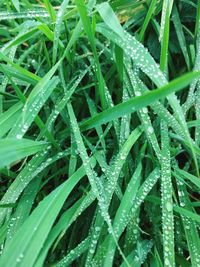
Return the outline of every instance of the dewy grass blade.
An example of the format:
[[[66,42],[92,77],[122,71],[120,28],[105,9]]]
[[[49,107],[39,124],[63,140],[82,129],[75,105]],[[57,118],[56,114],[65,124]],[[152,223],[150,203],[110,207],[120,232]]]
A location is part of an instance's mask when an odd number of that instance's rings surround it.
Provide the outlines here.
[[[78,124],[75,117],[71,103],[68,103],[67,108],[68,106],[68,111],[71,123],[72,128],[77,145],[81,158],[85,167],[85,170],[92,188],[93,192],[99,201],[100,209],[101,207],[103,212],[106,208],[106,203],[105,194],[103,194],[102,190],[102,186],[100,180],[99,182],[96,174],[90,164],[88,155],[83,142],[78,125]],[[106,222],[108,220],[110,219],[106,218]],[[102,207],[101,205],[102,203]]]
[[[130,100],[123,103],[119,104],[100,113],[85,121],[80,124],[81,130],[86,130],[102,124],[104,124],[115,119],[134,112],[138,110],[151,104],[157,100],[161,99],[175,92],[180,90],[189,84],[195,78],[200,76],[200,72],[194,72],[192,73],[188,73],[183,76],[172,81],[168,84],[167,85],[155,90],[146,93],[141,96],[136,97],[131,99]]]
[[[165,266],[175,266],[174,248],[174,227],[173,208],[173,204],[172,195],[173,191],[170,172],[171,174],[170,153],[170,145],[167,125],[166,124],[165,122],[162,122],[161,127],[161,141],[162,145],[161,170],[161,183],[162,205],[162,222],[163,238],[163,242],[164,262]]]
[[[56,20],[55,25],[54,35],[53,50],[53,65],[55,65],[57,57],[57,53],[59,41],[60,36],[61,32],[61,28],[63,20],[64,15],[66,10],[66,8],[68,4],[69,0],[64,0],[61,5],[58,11]]]
[[[3,20],[12,20],[22,18],[27,19],[31,19],[47,17],[49,16],[47,12],[44,10],[28,10],[30,11],[12,12],[8,12],[4,11],[0,12],[0,21]]]
[[[58,62],[37,84],[32,91],[27,99],[22,111],[21,116],[20,116],[15,124],[9,134],[9,137],[15,137],[18,139],[22,138],[36,117],[43,105],[57,85],[59,81],[58,77],[51,78],[54,74],[58,67],[60,63],[61,62]]]

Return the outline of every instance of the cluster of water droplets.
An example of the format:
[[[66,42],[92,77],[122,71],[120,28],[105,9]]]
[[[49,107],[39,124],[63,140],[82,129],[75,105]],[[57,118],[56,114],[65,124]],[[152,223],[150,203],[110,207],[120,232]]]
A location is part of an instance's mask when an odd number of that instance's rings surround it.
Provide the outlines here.
[[[166,80],[158,65],[156,63],[148,51],[141,43],[137,41],[137,39],[129,34],[130,33],[124,32],[123,40],[121,37],[119,37],[115,32],[108,30],[107,26],[98,25],[97,27],[97,31],[98,31],[104,35],[109,39],[110,39],[120,46],[124,51],[127,56],[128,57],[133,59],[137,67],[138,67],[159,86],[166,84]]]
[[[132,204],[133,205],[131,211],[134,214],[137,209],[142,203],[157,181],[160,177],[160,170],[157,168],[155,168],[145,180],[141,187],[140,188],[137,194],[136,199],[135,198]]]
[[[100,234],[101,227],[97,226],[96,227],[95,226],[93,230],[92,228],[92,231],[90,243],[88,250],[88,253],[85,265],[85,267],[90,267],[91,261],[95,252],[97,244]]]
[[[196,79],[191,82],[191,83],[188,95],[186,100],[182,107],[185,115],[188,110],[189,110],[194,103],[195,101],[195,93],[194,93],[197,86],[199,82],[199,78]],[[193,70],[196,71],[200,71],[200,36],[198,36],[197,39],[197,48],[195,62]],[[199,90],[197,87],[197,91]]]
[[[161,159],[160,154],[160,149],[155,133],[154,134],[154,129],[151,122],[150,118],[148,114],[148,109],[146,106],[138,111],[141,121],[148,139],[150,142],[159,160]],[[130,67],[127,66],[127,69],[130,80],[132,85],[132,89],[136,97],[142,95],[142,89],[143,85],[138,78],[138,70],[136,67],[133,71],[133,69],[130,65]]]
[[[54,37],[53,54],[53,63],[55,64],[57,56],[57,52],[58,46],[60,35],[62,25],[63,17],[65,13],[65,11],[69,1],[68,0],[64,0],[61,5],[58,11],[56,16],[56,20],[54,33]]]
[[[14,125],[11,132],[10,133],[10,137],[14,136],[18,139],[22,138],[41,109],[49,96],[58,83],[59,80],[58,77],[53,77],[46,86],[42,87],[40,87],[40,90],[37,90],[37,85],[35,91],[32,92],[26,102],[22,110],[21,116],[19,118]]]
[[[175,221],[175,238],[177,246],[177,250],[179,255],[184,256],[183,245],[184,245],[184,241],[182,237],[183,237],[182,235],[182,231],[183,231],[181,223],[180,218],[176,218]]]
[[[83,252],[88,248],[90,240],[90,237],[88,237],[82,241],[79,245],[68,253],[67,256],[62,259],[56,266],[59,267],[63,267],[67,266],[77,258],[80,257]]]
[[[196,119],[199,120],[200,120],[200,107],[199,109],[200,105],[200,84],[198,81],[197,86],[197,91],[195,97],[195,103]],[[198,124],[195,128],[195,142],[198,147],[200,144],[200,125]]]
[[[113,163],[110,167],[109,173],[109,177],[111,177],[108,181],[107,185],[106,186],[106,193],[110,202],[111,198],[112,200],[112,196],[116,188],[118,179],[120,175],[121,170],[127,157],[128,152],[121,150],[123,151],[120,151]]]
[[[78,77],[71,87],[70,90],[66,91],[64,96],[61,100],[57,102],[54,108],[54,109],[50,115],[47,122],[47,126],[48,130],[51,130],[51,128],[58,116],[62,111],[66,105],[72,95],[77,88],[83,78],[86,74],[88,70],[86,70],[82,72]]]
[[[90,161],[83,142],[77,122],[71,105],[68,104],[68,110],[70,118],[72,128],[77,145],[77,148],[80,154],[86,174],[88,178],[94,194],[97,197],[99,206],[101,211],[101,214],[105,221],[108,225],[110,231],[111,221],[108,211],[108,202],[102,181],[95,171],[91,165]]]
[[[193,235],[198,236],[199,236],[196,223],[190,219],[184,216],[181,216],[187,237],[188,247],[190,251],[192,266],[200,266],[200,260],[199,245],[199,241],[194,240]],[[180,206],[182,207],[186,207],[187,205],[187,193],[185,185],[182,181],[178,180],[177,181],[178,193]]]
[[[20,220],[20,216],[14,216],[10,219],[7,229],[7,238],[6,236],[7,240],[10,240],[12,238],[13,234],[12,230],[13,226],[15,226],[17,220]]]
[[[134,263],[140,265],[142,265],[146,259],[148,254],[151,250],[153,245],[153,242],[150,240],[146,241],[148,240],[144,240],[141,242],[137,242],[136,254],[133,260]]]
[[[128,137],[130,134],[130,115],[126,115],[121,118],[120,132],[119,147],[122,147],[124,143],[128,138]],[[125,84],[127,83],[123,84],[123,94],[122,101],[125,102],[123,101],[128,101],[130,99],[127,88],[127,84]]]
[[[172,191],[171,175],[170,156],[169,151],[168,151],[166,156],[162,156],[162,170],[161,181],[162,179],[161,185],[162,207],[162,219],[163,241],[164,259],[166,267],[167,266],[175,266],[174,259],[174,229],[173,212]]]
[[[20,12],[10,12],[4,11],[0,12],[0,21],[3,20],[17,19],[21,18],[28,19],[32,19],[40,17],[43,18],[49,17],[49,15],[47,11],[45,10],[40,9],[36,10],[28,10]]]
[[[139,226],[140,220],[138,212],[135,213],[137,214],[133,217],[132,218],[130,222],[128,223],[127,228],[127,243],[132,246],[133,245],[136,243],[139,237],[140,229],[139,231]]]
[[[131,209],[129,213],[128,214],[126,210],[122,211],[121,216],[124,219],[122,220],[121,221],[121,225],[116,225],[114,228],[114,232],[117,238],[118,237],[119,237],[126,227],[131,221],[131,219],[135,217],[138,209],[145,199],[146,197],[153,187],[155,183],[156,183],[160,176],[160,172],[158,168],[154,169],[145,180],[141,187],[139,189],[136,195],[129,199],[131,205]]]

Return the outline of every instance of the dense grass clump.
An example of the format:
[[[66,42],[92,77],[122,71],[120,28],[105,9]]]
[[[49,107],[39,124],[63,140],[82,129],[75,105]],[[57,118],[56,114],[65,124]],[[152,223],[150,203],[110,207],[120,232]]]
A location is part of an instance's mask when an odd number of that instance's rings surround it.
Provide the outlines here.
[[[105,267],[118,266],[147,267],[200,266],[200,240],[199,236],[200,216],[200,147],[200,0],[159,1],[153,0],[70,1],[66,0],[44,0],[38,1],[16,0],[4,1],[0,0],[0,166],[1,194],[0,209],[0,267],[17,267],[68,266]]]

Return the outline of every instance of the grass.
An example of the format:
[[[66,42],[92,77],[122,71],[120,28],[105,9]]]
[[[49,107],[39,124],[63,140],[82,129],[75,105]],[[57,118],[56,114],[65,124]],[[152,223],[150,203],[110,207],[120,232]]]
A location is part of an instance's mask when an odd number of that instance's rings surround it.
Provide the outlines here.
[[[200,149],[200,115],[199,104],[200,88],[199,84],[200,72],[200,1],[191,0],[169,1],[142,0],[138,1],[121,0],[101,1],[66,0],[40,1],[15,0],[0,1],[0,177],[1,183],[0,196],[0,266],[5,267],[79,266],[164,267],[179,266],[183,267],[200,265],[200,240],[199,236],[200,216],[200,183],[199,179]]]

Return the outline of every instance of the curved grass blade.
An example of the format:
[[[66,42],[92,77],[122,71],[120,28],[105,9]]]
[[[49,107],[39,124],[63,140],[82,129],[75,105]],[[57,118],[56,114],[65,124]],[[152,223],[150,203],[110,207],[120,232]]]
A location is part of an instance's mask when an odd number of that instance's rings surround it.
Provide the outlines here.
[[[26,139],[17,140],[13,138],[8,138],[4,139],[0,139],[0,168],[2,168],[14,163],[23,158],[36,153],[39,151],[43,150],[49,145],[45,142],[39,142]]]

